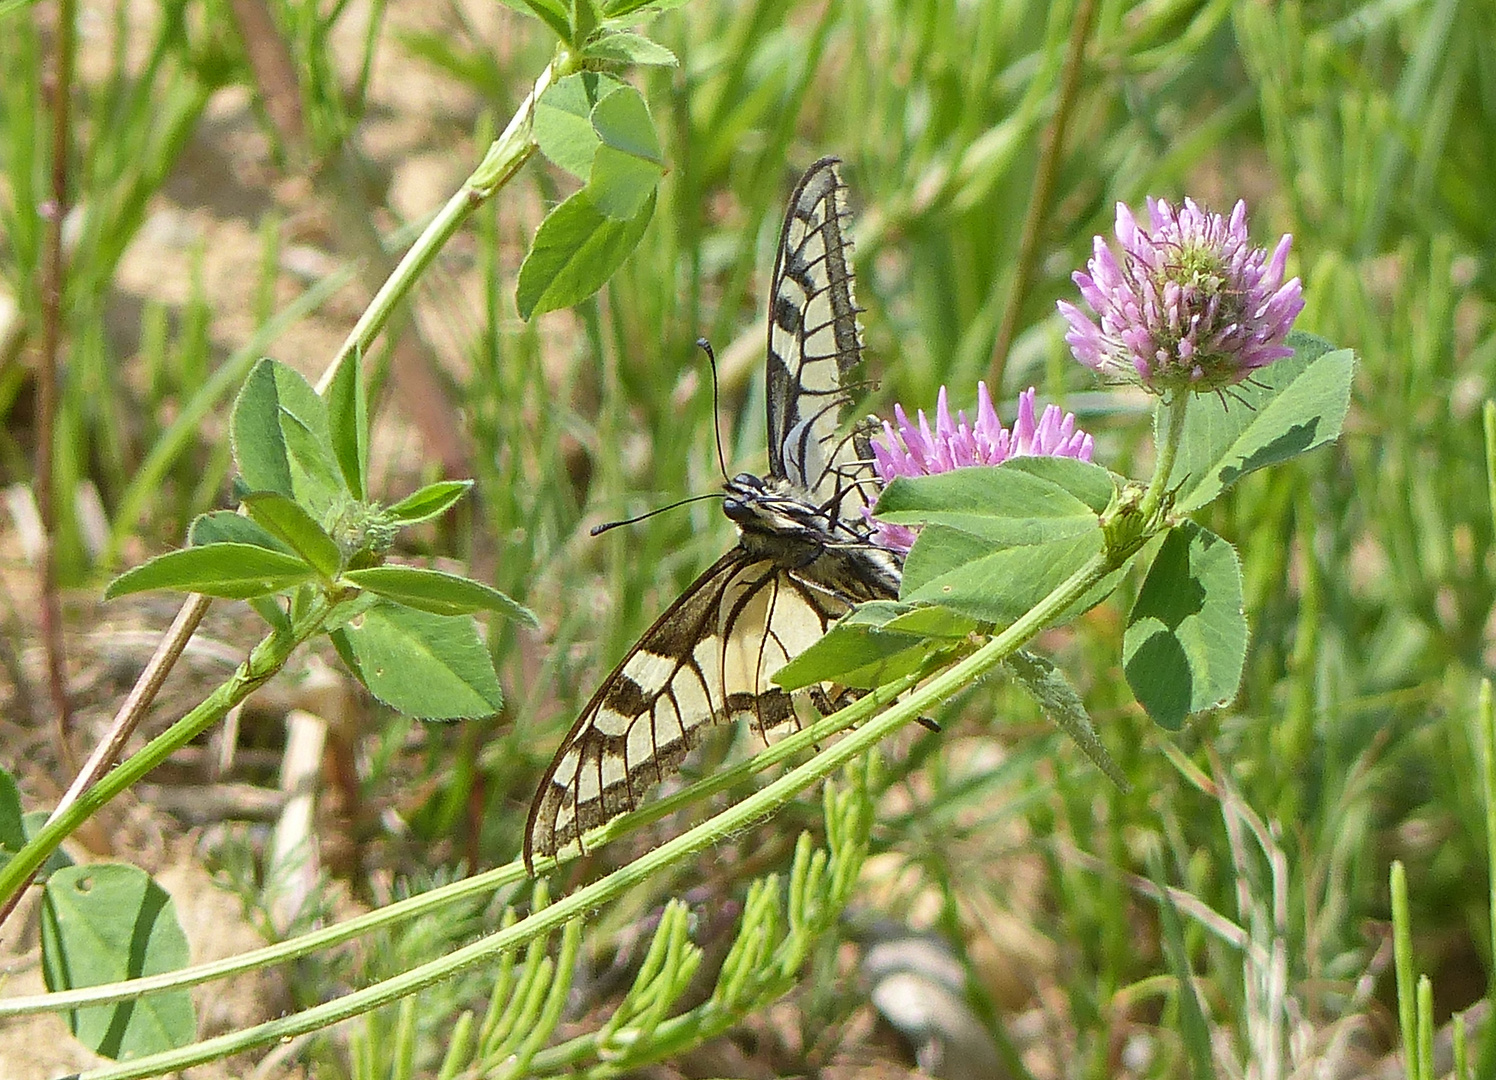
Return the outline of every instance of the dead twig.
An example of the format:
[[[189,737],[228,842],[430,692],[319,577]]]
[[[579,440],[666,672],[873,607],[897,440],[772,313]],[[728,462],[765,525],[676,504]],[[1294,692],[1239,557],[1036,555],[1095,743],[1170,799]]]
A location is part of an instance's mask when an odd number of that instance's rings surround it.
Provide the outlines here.
[[[1037,260],[1040,233],[1048,213],[1069,119],[1078,92],[1086,44],[1097,8],[1096,0],[1079,0],[1072,17],[1071,31],[1062,70],[1059,94],[1052,120],[1046,132],[1036,169],[1032,198],[1024,221],[1014,273],[1002,321],[993,349],[989,379],[995,395],[1002,389],[1007,360],[1023,304],[1028,294]]]
[[[36,416],[35,491],[42,528],[40,625],[54,710],[59,758],[71,769],[77,765],[70,742],[72,712],[68,694],[61,605],[57,582],[55,493],[53,487],[53,461],[57,399],[57,366],[62,334],[62,307],[64,287],[63,225],[68,211],[68,181],[70,104],[75,42],[74,22],[76,14],[74,0],[59,0],[56,10],[56,45],[53,68],[43,87],[50,101],[52,126],[51,165],[51,198],[44,210],[46,221],[41,280],[42,341],[36,369]]]
[[[130,693],[114,717],[108,736],[100,742],[53,812],[49,820],[56,818],[107,772],[144,715],[211,603],[210,598],[194,594],[185,603]],[[4,923],[34,879],[34,873],[31,879],[0,903],[0,924]]]

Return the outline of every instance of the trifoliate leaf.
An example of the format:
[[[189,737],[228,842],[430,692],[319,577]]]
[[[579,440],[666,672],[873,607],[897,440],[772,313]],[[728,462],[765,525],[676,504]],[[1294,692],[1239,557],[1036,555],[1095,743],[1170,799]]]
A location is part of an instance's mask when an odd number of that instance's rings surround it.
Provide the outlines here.
[[[47,989],[57,992],[179,970],[189,962],[188,942],[177,918],[171,897],[140,868],[123,864],[101,863],[61,868],[51,875],[43,891],[42,928],[42,967]],[[195,1012],[187,990],[175,990],[135,997],[115,1004],[76,1009],[66,1014],[74,1036],[95,1052],[118,1061],[179,1048],[196,1038]]]
[[[403,713],[417,718],[440,720],[481,717],[495,714],[502,706],[502,692],[490,658],[471,616],[440,616],[382,600],[337,630],[354,662],[353,668],[374,696]]]
[[[1243,606],[1240,564],[1235,551],[1225,540],[1191,521],[1170,530],[1154,559],[1128,620],[1123,642],[1124,671],[1136,697],[1157,724],[1173,731],[1181,727],[1189,715],[1207,708],[1229,704],[1236,694],[1243,668],[1248,635]]]
[[[1254,371],[1251,378],[1219,396],[1201,395],[1190,402],[1172,481],[1178,489],[1174,504],[1176,510],[1186,514],[1206,505],[1248,473],[1302,454],[1338,437],[1348,410],[1354,355],[1350,350],[1329,351],[1328,342],[1296,331],[1287,338],[1296,354]]]

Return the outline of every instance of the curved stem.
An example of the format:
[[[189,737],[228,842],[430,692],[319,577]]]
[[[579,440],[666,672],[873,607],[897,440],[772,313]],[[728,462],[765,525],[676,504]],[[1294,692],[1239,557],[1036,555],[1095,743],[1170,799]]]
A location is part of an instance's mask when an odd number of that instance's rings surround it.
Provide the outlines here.
[[[376,294],[317,383],[316,390],[323,393],[341,362],[351,351],[366,351],[392,314],[453,234],[464,224],[468,217],[511,179],[537,149],[532,133],[535,104],[554,80],[575,64],[569,54],[563,52],[546,67],[499,137],[490,146],[482,162],[429,223]]]
[[[0,1019],[116,1002],[173,989],[179,989],[282,963],[442,908],[474,896],[491,897],[496,891],[528,879],[521,859],[506,865],[387,905],[376,910],[288,940],[212,962],[135,979],[42,994],[0,999]],[[584,837],[586,849],[590,851],[739,784],[752,776],[822,742],[895,700],[917,680],[915,675],[889,685],[807,728],[779,740],[751,758],[716,772],[683,790],[657,800],[593,830]],[[545,871],[582,856],[580,849],[562,857],[537,860]]]
[[[771,814],[798,795],[985,674],[1027,642],[1115,568],[1113,559],[1100,553],[1022,617],[963,660],[934,677],[898,703],[761,790],[616,871],[509,926],[437,960],[423,964],[393,978],[304,1011],[178,1049],[85,1072],[78,1080],[128,1080],[174,1071],[320,1029],[383,1006],[516,949],[605,904],[669,866],[728,839]],[[848,717],[887,702],[890,688],[885,688],[842,710]]]

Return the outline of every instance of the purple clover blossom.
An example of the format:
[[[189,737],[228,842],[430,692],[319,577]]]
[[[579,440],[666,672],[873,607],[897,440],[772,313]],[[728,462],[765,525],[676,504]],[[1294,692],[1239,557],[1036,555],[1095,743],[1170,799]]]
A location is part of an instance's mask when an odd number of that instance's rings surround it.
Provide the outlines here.
[[[933,433],[923,409],[918,412],[918,424],[911,422],[901,405],[894,405],[897,427],[884,420],[882,440],[872,442],[875,469],[884,485],[897,476],[913,477],[944,472],[968,466],[997,464],[1018,456],[1061,456],[1090,462],[1093,448],[1093,437],[1075,427],[1075,416],[1049,404],[1036,422],[1033,387],[1019,396],[1018,414],[1011,431],[1002,426],[985,383],[979,382],[976,422],[971,424],[963,410],[953,422],[949,409],[946,388],[942,385],[937,396],[936,420]],[[913,546],[917,528],[880,522],[867,515],[878,526],[874,541],[884,547],[905,553]]]
[[[1121,248],[1120,262],[1099,235],[1085,273],[1077,271],[1072,277],[1100,325],[1074,304],[1060,300],[1057,307],[1071,326],[1065,337],[1078,361],[1100,373],[1138,382],[1158,394],[1177,389],[1212,390],[1241,381],[1254,370],[1293,353],[1283,342],[1304,305],[1299,278],[1283,281],[1292,236],[1283,235],[1270,257],[1265,248],[1251,248],[1247,233],[1245,202],[1238,200],[1228,221],[1203,209],[1188,197],[1179,211],[1162,199],[1147,199],[1150,229],[1141,229],[1126,205],[1118,203],[1115,234]]]

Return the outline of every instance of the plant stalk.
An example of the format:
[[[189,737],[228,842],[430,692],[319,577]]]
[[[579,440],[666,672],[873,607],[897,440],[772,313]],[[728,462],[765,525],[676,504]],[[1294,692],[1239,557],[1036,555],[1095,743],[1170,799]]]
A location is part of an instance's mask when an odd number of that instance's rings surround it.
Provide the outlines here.
[[[209,963],[130,980],[35,995],[0,999],[0,1019],[116,1002],[208,982],[295,959],[478,895],[486,897],[528,878],[521,859],[506,865],[390,904],[360,916],[282,942]],[[865,696],[843,710],[779,740],[750,759],[718,771],[683,790],[650,803],[589,832],[584,839],[588,852],[740,784],[751,776],[818,745],[885,706],[913,686],[919,676],[911,675]],[[581,856],[580,850],[558,858],[538,859],[538,865],[547,871]]]
[[[1186,391],[1175,390],[1168,401],[1161,406],[1166,412],[1161,441],[1156,449],[1155,468],[1139,508],[1142,520],[1151,526],[1152,520],[1162,504],[1177,456],[1190,396]]]
[[[385,981],[295,1014],[185,1047],[82,1073],[78,1080],[130,1080],[178,1070],[314,1031],[387,1005],[478,964],[487,963],[600,907],[666,868],[741,833],[910,722],[985,675],[1067,609],[1118,566],[1110,556],[1101,552],[1019,619],[966,658],[931,679],[907,697],[758,792],[615,871],[519,921],[469,945]],[[881,690],[848,707],[847,715],[887,701]]]

